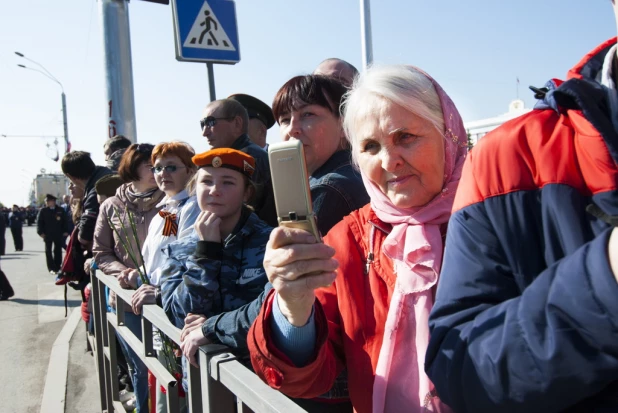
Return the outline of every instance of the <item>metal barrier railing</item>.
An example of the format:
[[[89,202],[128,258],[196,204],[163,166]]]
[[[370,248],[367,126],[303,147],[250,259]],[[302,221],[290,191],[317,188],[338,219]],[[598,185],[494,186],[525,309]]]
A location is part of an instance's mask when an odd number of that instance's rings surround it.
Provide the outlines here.
[[[130,304],[133,291],[121,288],[116,278],[95,271],[92,277],[92,292],[95,335],[91,345],[95,358],[101,398],[101,412],[125,412],[119,398],[119,390],[116,375],[117,356],[116,351],[116,332],[122,337],[144,363],[160,384],[167,388],[166,396],[169,413],[179,412],[178,386],[182,385],[165,367],[157,358],[153,345],[153,326],[177,344],[180,344],[180,330],[170,323],[162,309],[156,305],[145,305],[141,313],[143,340],[139,340],[124,324],[124,314],[125,306]],[[192,413],[245,413],[250,412],[263,413],[301,413],[306,411],[281,393],[267,386],[251,371],[238,361],[228,348],[222,345],[209,344],[201,347],[198,355],[199,369],[189,365],[188,380],[187,406]],[[107,312],[105,286],[116,293],[117,301],[116,314]]]

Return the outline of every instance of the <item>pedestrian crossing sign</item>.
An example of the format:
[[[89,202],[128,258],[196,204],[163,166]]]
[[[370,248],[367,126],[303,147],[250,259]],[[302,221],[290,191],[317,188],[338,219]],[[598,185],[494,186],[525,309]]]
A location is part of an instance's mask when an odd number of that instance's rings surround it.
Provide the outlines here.
[[[175,37],[176,59],[180,61],[206,62],[215,63],[234,64],[240,61],[239,39],[236,19],[235,4],[233,0],[210,0],[206,1],[184,0],[172,0],[172,6]]]

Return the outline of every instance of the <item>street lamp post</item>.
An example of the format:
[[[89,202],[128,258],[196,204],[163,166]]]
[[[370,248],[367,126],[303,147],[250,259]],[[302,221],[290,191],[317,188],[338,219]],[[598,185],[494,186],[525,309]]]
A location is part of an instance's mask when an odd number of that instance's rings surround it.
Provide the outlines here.
[[[106,92],[106,102],[108,106],[108,139],[115,135],[122,134],[134,144],[137,140],[134,93],[130,34],[129,7],[129,0],[98,0],[103,34],[103,48],[105,68]]]
[[[363,69],[365,69],[372,64],[373,60],[372,35],[371,24],[370,0],[360,0],[361,24],[361,36],[362,58]]]
[[[23,54],[19,52],[15,52],[15,54],[24,59],[38,66],[43,70],[36,69],[22,64],[18,64],[19,67],[37,72],[45,76],[56,83],[61,87],[61,95],[63,118],[64,133],[65,147],[65,153],[68,153],[70,150],[70,145],[68,131],[68,126],[66,104],[66,97],[62,83],[49,72],[44,66],[37,62],[27,57]]]

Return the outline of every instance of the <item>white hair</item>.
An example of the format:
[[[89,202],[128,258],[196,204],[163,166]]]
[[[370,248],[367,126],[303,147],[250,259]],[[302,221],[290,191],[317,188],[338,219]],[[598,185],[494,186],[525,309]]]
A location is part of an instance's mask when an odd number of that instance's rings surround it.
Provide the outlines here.
[[[426,75],[414,67],[403,65],[372,66],[356,77],[352,89],[346,94],[343,106],[343,125],[348,140],[352,148],[352,157],[356,165],[359,151],[356,134],[360,123],[370,116],[376,116],[387,101],[402,107],[415,115],[432,123],[440,133],[444,136],[444,122],[440,99],[432,82]]]

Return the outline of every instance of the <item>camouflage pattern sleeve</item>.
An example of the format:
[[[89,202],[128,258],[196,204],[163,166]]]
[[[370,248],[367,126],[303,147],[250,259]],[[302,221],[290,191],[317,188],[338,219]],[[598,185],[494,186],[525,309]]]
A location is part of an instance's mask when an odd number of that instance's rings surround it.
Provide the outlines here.
[[[160,282],[161,288],[161,295],[163,308],[168,318],[176,327],[181,328],[184,326],[184,318],[181,308],[178,307],[174,301],[174,297],[176,289],[182,282],[182,276],[184,272],[184,266],[178,259],[169,257],[169,254],[167,259],[161,270],[161,278]]]
[[[217,260],[206,258],[198,258],[194,255],[190,255],[187,259],[186,264],[186,269],[182,277],[183,281],[175,290],[173,299],[182,310],[185,317],[187,313],[199,314],[208,314],[212,312],[213,304],[219,289],[218,275],[221,269],[221,260]]]
[[[196,258],[194,254],[197,242],[196,238],[190,238],[177,241],[169,245],[166,250],[167,259],[162,269],[161,287],[163,307],[169,319],[179,328],[184,327],[184,319],[188,313],[204,314],[212,310],[214,296],[219,287],[217,279],[221,266],[221,261],[203,258]]]

